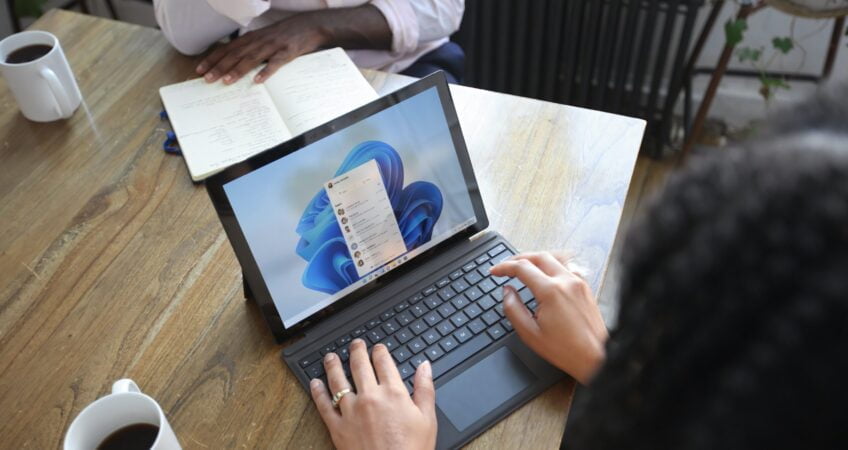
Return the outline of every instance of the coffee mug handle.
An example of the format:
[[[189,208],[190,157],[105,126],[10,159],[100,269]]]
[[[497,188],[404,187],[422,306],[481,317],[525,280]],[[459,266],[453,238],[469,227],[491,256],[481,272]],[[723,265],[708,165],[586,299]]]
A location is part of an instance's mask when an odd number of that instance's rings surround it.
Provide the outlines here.
[[[134,381],[130,379],[122,379],[115,382],[112,387],[112,394],[132,392],[133,393],[141,393],[140,389]]]
[[[42,68],[40,72],[41,76],[46,80],[59,106],[59,112],[61,117],[66,118],[71,116],[74,110],[70,99],[65,89],[54,72],[48,68]]]

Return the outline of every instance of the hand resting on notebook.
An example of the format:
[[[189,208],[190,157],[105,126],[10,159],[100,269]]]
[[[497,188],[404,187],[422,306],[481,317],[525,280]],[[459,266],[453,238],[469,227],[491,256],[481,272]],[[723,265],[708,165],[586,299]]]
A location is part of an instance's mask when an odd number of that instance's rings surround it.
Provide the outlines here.
[[[386,347],[379,343],[372,350],[373,368],[364,341],[356,339],[350,344],[350,370],[357,389],[355,393],[344,373],[339,357],[333,353],[325,355],[324,364],[328,379],[329,391],[320,380],[312,379],[310,386],[312,397],[322,418],[329,430],[335,447],[339,449],[433,449],[436,443],[437,423],[435,408],[435,395],[430,364],[426,362],[419,366],[414,376],[414,395],[410,397],[393,360]],[[338,402],[338,409],[333,406],[331,396],[345,389],[351,389]]]
[[[512,287],[506,287],[504,293],[504,312],[523,342],[535,352],[549,362],[572,376],[582,384],[587,384],[604,360],[605,352],[604,347],[608,334],[596,302],[587,283],[568,268],[569,257],[561,253],[540,252],[516,255],[491,268],[491,274],[498,276],[516,277],[532,291],[539,305],[535,315],[524,305]]]

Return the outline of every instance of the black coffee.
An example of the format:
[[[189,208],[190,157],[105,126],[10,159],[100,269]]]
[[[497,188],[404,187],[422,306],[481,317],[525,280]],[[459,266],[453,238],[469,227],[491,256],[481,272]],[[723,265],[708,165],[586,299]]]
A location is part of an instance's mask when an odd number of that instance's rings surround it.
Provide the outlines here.
[[[33,61],[42,57],[51,51],[53,47],[49,45],[38,44],[22,47],[10,53],[9,54],[6,59],[6,63],[13,64],[19,64]]]
[[[97,448],[97,450],[149,450],[153,445],[159,432],[159,427],[154,425],[143,423],[138,423],[123,427],[109,435]]]

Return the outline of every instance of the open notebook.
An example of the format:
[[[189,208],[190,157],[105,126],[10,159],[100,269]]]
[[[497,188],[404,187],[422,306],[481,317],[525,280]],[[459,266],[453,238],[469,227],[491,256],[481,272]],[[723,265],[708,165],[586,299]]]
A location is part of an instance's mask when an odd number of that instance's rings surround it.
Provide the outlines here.
[[[262,84],[252,82],[259,67],[232,85],[225,85],[220,81],[210,84],[200,78],[160,88],[160,93],[193,181],[199,181],[233,164],[274,146],[376,99],[376,93],[342,49],[335,48],[302,56],[288,63]]]

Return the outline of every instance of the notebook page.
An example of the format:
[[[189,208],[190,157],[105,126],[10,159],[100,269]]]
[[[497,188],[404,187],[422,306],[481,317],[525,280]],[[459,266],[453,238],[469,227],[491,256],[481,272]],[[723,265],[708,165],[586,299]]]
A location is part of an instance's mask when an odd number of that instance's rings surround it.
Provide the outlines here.
[[[374,90],[344,51],[340,48],[334,48],[299,57],[285,65],[272,77],[264,82],[284,121],[293,135],[298,135],[372,101],[378,97]]]
[[[198,181],[224,168],[289,139],[292,135],[276,110],[274,103],[263,85],[252,82],[255,73],[250,73],[232,85],[227,86],[220,82],[209,84],[201,78],[160,88],[160,95],[176,135],[193,180]]]

